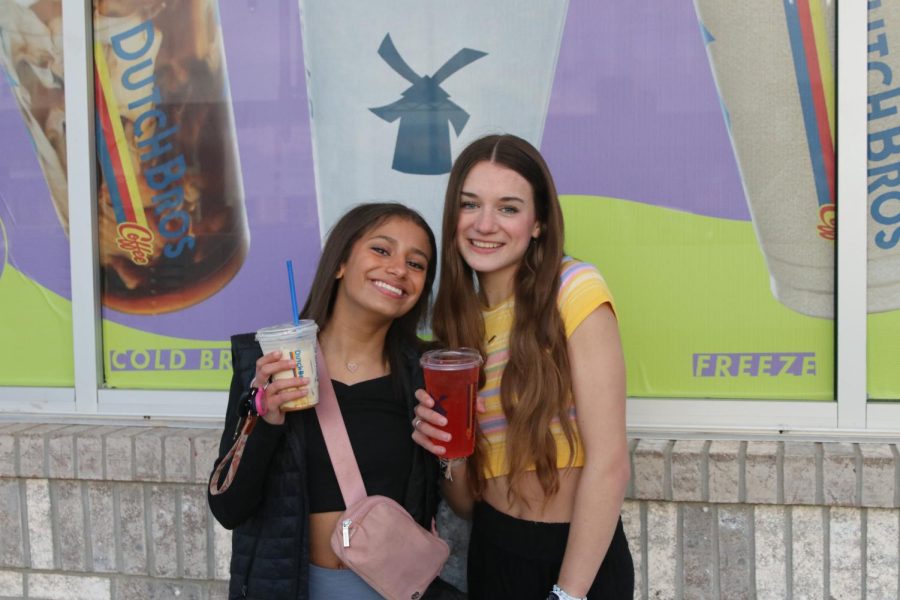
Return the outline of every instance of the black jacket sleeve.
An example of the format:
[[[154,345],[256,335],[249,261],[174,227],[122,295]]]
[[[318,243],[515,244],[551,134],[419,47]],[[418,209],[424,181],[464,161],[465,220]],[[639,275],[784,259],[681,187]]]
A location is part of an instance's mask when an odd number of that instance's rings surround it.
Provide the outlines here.
[[[414,443],[413,466],[408,486],[405,506],[416,521],[426,529],[431,529],[432,521],[436,514],[439,501],[440,470],[438,458]],[[410,436],[412,432],[411,425],[416,416],[414,410],[418,403],[414,395],[415,390],[424,388],[424,377],[419,361],[423,348],[428,348],[424,344],[417,348],[404,348],[405,362],[401,380],[403,393],[407,401],[408,418],[410,423]]]
[[[208,492],[208,502],[213,515],[226,529],[233,529],[255,513],[262,501],[264,484],[273,455],[287,427],[270,425],[262,419],[258,419],[248,438],[237,471],[230,487],[222,494],[214,496]],[[239,404],[242,394],[247,390],[255,372],[256,360],[263,354],[251,333],[232,336],[232,354],[233,374],[218,457],[213,468],[213,473],[236,442],[244,422],[239,413]],[[227,465],[223,470],[222,480],[228,470]]]

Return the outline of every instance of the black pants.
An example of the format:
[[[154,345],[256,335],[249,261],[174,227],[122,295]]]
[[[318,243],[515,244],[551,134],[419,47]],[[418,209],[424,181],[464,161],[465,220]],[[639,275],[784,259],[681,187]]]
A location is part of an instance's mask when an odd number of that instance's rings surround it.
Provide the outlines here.
[[[475,504],[468,558],[468,592],[470,600],[546,600],[548,593],[558,579],[569,531],[569,523],[545,523],[520,520],[500,512],[483,501]],[[632,559],[620,518],[605,558],[587,596],[591,600],[629,600],[633,599],[634,571]]]

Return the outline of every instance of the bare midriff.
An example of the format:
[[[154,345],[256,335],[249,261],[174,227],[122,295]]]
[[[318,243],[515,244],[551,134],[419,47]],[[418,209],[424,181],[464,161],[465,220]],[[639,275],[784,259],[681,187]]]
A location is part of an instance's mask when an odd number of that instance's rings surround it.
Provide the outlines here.
[[[309,539],[310,551],[310,562],[319,567],[331,569],[337,569],[346,568],[334,553],[331,547],[331,538],[342,512],[337,510],[332,512],[316,513],[310,514],[310,535]]]
[[[483,500],[499,511],[516,518],[531,521],[554,523],[567,523],[571,521],[575,495],[581,474],[582,468],[559,469],[559,491],[544,504],[544,492],[535,471],[529,471],[523,474],[518,485],[519,496],[511,502],[508,496],[509,485],[508,476],[495,477],[487,480]]]

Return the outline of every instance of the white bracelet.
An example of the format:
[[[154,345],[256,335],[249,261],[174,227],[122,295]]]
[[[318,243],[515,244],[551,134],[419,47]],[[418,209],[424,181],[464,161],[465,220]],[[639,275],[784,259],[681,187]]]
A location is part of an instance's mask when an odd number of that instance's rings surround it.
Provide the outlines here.
[[[443,474],[444,478],[451,481],[453,480],[451,471],[453,467],[461,464],[464,465],[466,464],[466,458],[458,458],[450,459],[440,458],[439,460]]]
[[[557,600],[587,600],[586,596],[581,598],[575,597],[571,595],[558,586],[558,584],[554,584],[550,594],[555,594]]]

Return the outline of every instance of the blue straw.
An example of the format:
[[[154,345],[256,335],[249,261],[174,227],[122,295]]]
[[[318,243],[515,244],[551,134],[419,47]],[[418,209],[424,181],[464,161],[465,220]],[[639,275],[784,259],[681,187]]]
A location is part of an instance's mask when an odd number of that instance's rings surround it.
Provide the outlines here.
[[[295,284],[292,260],[288,259],[286,263],[290,293],[291,298],[293,325],[299,325],[299,314],[298,307]]]

